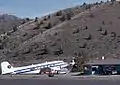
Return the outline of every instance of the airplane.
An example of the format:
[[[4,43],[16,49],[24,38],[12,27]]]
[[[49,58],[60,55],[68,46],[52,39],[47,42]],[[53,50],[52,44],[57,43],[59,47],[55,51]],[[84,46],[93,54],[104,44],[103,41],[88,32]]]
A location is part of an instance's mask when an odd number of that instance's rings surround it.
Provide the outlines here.
[[[66,73],[70,71],[66,68],[71,64],[69,64],[66,62],[59,60],[58,61],[54,61],[46,62],[39,64],[34,64],[26,66],[18,67],[13,67],[9,62],[5,61],[1,63],[1,73],[2,75],[7,74],[39,74],[41,69],[43,68],[47,68],[47,67],[53,70],[54,72],[58,73],[62,72],[60,73]]]

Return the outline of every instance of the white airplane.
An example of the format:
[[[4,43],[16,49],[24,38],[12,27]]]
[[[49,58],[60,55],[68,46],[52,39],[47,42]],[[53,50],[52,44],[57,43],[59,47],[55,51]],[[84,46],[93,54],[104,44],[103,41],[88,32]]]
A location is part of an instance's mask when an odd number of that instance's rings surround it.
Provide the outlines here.
[[[66,69],[69,65],[69,64],[63,61],[55,61],[47,62],[39,64],[34,64],[33,66],[33,64],[28,66],[18,67],[13,67],[13,66],[8,63],[10,62],[5,61],[1,63],[1,74],[37,74],[41,72],[39,71],[43,68],[47,68],[47,67],[55,71],[55,72],[59,72],[64,70],[65,72],[63,73],[67,73],[68,72],[68,68],[66,71],[65,67]]]

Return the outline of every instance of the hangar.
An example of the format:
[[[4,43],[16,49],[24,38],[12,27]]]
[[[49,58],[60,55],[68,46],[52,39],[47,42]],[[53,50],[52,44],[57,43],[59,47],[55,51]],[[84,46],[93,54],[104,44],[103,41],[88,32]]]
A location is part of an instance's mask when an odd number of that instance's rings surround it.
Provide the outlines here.
[[[120,59],[105,59],[101,60],[94,60],[87,62],[84,66],[84,74],[89,75],[120,75]]]

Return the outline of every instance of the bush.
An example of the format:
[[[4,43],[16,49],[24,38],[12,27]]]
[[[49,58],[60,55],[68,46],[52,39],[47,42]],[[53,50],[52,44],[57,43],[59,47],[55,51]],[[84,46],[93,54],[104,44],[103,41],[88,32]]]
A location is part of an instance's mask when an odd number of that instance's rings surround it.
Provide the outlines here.
[[[69,14],[70,13],[66,14],[66,19],[69,20],[71,19],[71,15]]]
[[[102,24],[105,25],[105,21],[102,21]]]
[[[4,48],[2,43],[0,43],[0,49],[3,49]]]
[[[60,16],[60,21],[65,21],[66,19],[64,15]]]
[[[107,30],[104,30],[102,31],[101,32],[102,35],[107,35]]]
[[[50,19],[51,15],[50,17],[50,13],[47,17],[47,19]]]
[[[13,25],[12,29],[14,33],[16,30],[17,32],[17,26]]]
[[[29,48],[27,48],[23,50],[22,53],[23,54],[27,54],[31,52],[31,49]]]
[[[38,55],[43,55],[48,54],[48,52],[47,48],[44,48],[40,49],[40,51]]]
[[[95,30],[99,31],[102,31],[102,27],[101,27]]]
[[[60,33],[56,32],[55,31],[54,36],[56,36]]]
[[[84,30],[87,30],[88,28],[88,26],[83,27],[80,29]]]
[[[46,15],[45,17],[44,15],[43,20],[45,20],[46,22],[47,19]]]
[[[86,26],[85,29],[86,31],[88,28],[88,26]]]
[[[87,44],[85,43],[80,43],[79,46],[81,48],[86,48]]]
[[[86,11],[87,9],[91,9],[91,5],[89,4],[85,6]]]
[[[86,6],[88,4],[84,2],[83,5],[84,6]]]
[[[27,36],[28,33],[23,33],[22,35],[23,37]]]
[[[120,17],[117,18],[120,19]]]
[[[22,19],[21,24],[25,24],[26,23],[25,19]]]
[[[38,17],[35,17],[35,22],[38,22]]]
[[[111,0],[112,4],[113,3],[117,0]]]
[[[116,37],[116,33],[115,32],[111,32],[111,37]]]
[[[28,18],[25,19],[28,21],[30,21],[30,19]]]
[[[50,22],[45,25],[47,26],[44,26],[44,28],[49,29],[52,27],[51,23]]]
[[[58,55],[58,56],[62,54],[63,54],[63,49],[59,48],[55,51],[54,50],[54,55]]]
[[[79,29],[73,29],[73,34],[79,33]]]
[[[43,55],[48,54],[48,50],[46,45],[43,44],[40,49],[41,50],[37,50],[40,52],[36,55]]]
[[[39,24],[40,25],[44,24],[43,20],[42,22],[41,20]]]
[[[101,5],[103,2],[104,1],[100,1]]]
[[[113,5],[116,0],[111,0],[111,5]]]
[[[92,37],[91,34],[86,34],[85,36],[84,34],[84,39],[89,40],[91,40]]]
[[[61,16],[62,15],[62,11],[58,11],[57,13],[56,11],[56,16]]]
[[[74,59],[75,63],[75,65],[74,65],[77,69],[77,71],[83,72],[84,68],[83,67],[87,60],[86,57],[86,55],[82,53],[78,53]]]

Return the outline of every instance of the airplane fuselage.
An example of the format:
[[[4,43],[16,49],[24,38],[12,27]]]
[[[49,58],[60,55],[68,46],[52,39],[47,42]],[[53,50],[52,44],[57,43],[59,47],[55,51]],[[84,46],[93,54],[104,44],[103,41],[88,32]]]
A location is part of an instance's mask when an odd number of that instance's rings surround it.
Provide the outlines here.
[[[6,63],[8,62],[5,63],[4,61],[1,65],[2,69],[2,74],[35,74],[40,73],[40,69],[43,68],[47,68],[47,67],[55,71],[59,71],[63,68],[67,67],[68,65],[66,62],[62,61],[50,61],[52,62],[47,62],[39,64],[33,64],[28,66],[18,67],[12,67],[12,65],[9,69],[8,66],[10,66],[9,62],[7,65]]]

